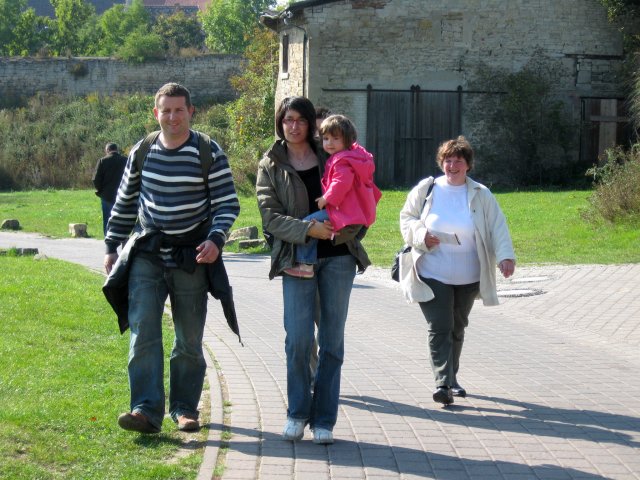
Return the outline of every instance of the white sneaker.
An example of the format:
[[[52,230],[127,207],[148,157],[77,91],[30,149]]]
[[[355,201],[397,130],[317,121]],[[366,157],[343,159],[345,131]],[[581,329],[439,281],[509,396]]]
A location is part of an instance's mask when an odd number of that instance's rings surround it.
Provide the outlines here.
[[[316,444],[333,444],[334,442],[332,431],[322,428],[315,428],[313,431],[313,442]]]
[[[300,420],[296,419],[288,418],[283,430],[283,439],[291,441],[297,441],[302,439],[304,435],[304,429],[306,424],[306,420]]]

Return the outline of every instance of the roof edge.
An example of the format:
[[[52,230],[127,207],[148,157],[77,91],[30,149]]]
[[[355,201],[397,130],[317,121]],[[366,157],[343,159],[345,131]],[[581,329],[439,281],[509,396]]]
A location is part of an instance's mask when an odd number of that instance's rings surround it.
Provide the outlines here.
[[[289,18],[294,14],[306,8],[328,4],[334,3],[341,0],[306,0],[293,3],[281,11],[267,10],[260,15],[259,21],[268,28],[276,31],[281,20]]]

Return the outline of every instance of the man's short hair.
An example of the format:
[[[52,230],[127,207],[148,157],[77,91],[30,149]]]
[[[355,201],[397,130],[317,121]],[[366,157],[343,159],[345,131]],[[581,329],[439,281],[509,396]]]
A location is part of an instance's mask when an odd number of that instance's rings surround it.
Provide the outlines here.
[[[158,101],[161,96],[174,97],[184,97],[185,99],[186,106],[190,108],[192,104],[191,103],[191,98],[189,90],[181,84],[171,82],[164,85],[156,92],[154,101],[156,108],[158,105]]]
[[[105,151],[107,152],[111,152],[118,151],[118,147],[117,144],[113,143],[107,143],[105,147]]]

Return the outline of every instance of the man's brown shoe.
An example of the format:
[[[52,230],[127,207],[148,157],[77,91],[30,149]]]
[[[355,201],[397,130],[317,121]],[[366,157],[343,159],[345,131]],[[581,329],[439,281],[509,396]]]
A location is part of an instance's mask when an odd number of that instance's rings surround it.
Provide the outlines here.
[[[146,433],[151,434],[160,432],[160,428],[154,426],[150,422],[147,416],[139,412],[122,413],[118,418],[118,423],[120,427],[126,430],[139,432],[140,433]]]
[[[198,420],[190,416],[186,415],[178,415],[177,418],[178,429],[182,431],[195,431],[199,430],[200,426]]]

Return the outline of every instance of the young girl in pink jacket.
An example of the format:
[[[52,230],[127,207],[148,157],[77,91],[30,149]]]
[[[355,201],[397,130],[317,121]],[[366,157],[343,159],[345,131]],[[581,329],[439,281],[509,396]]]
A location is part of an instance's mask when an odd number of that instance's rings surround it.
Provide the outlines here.
[[[316,201],[320,210],[306,217],[305,220],[316,222],[330,221],[336,233],[347,225],[359,224],[368,227],[375,222],[376,207],[382,193],[373,182],[375,167],[372,155],[356,142],[357,133],[354,124],[344,115],[331,115],[322,122],[320,132],[324,149],[330,156],[326,163],[323,177],[321,181],[323,193]],[[296,265],[283,271],[289,275],[304,278],[312,278],[314,274],[313,266],[317,260],[317,240],[311,239],[306,245],[296,245]]]

